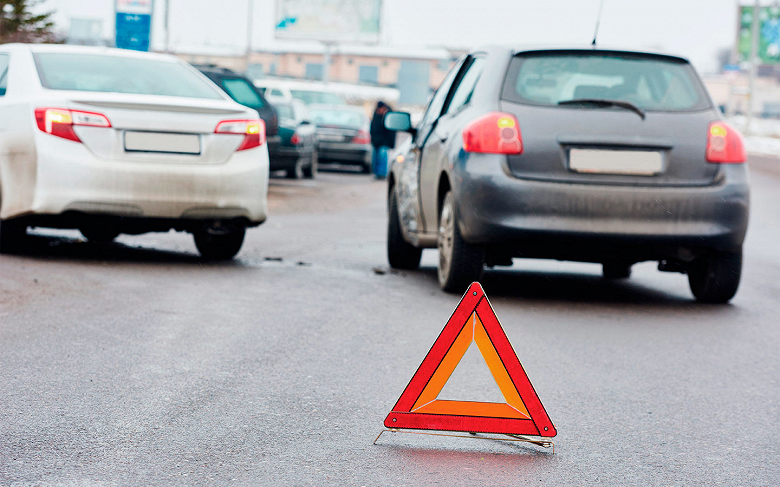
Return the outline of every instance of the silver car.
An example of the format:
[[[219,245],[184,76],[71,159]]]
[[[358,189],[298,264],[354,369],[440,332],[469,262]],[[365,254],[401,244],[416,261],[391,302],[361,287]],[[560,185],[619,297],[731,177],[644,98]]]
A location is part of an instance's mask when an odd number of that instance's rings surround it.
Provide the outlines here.
[[[229,259],[240,250],[247,227],[259,225],[266,219],[269,163],[264,124],[256,112],[235,102],[197,70],[173,56],[103,48],[51,45],[0,44],[0,243],[5,250],[22,245],[27,227],[78,228],[89,240],[110,241],[122,232],[134,234],[174,229],[193,233],[197,247],[205,258]]]

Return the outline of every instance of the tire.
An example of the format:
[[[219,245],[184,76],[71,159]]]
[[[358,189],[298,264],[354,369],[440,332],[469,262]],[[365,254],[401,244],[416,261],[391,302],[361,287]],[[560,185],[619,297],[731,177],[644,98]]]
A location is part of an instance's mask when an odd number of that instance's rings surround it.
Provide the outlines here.
[[[96,243],[109,243],[119,236],[120,232],[112,230],[110,228],[89,227],[80,229],[80,232],[88,241]]]
[[[730,253],[718,253],[706,254],[698,258],[691,263],[688,270],[688,278],[691,291],[698,301],[708,303],[726,303],[735,295],[739,285],[742,266],[742,251]]]
[[[414,270],[419,267],[422,251],[422,249],[413,246],[404,240],[398,212],[397,203],[394,189],[391,189],[388,204],[387,254],[389,263],[392,268],[399,269]]]
[[[27,226],[12,220],[8,221],[0,222],[0,253],[10,253],[19,251],[26,236]]]
[[[313,151],[311,157],[311,161],[308,167],[302,169],[302,173],[304,178],[309,179],[314,179],[318,172],[318,159],[316,151]]]
[[[225,233],[213,233],[209,230],[199,231],[193,234],[196,247],[203,258],[210,260],[228,260],[233,258],[239,251],[244,241],[246,231],[244,228]]]
[[[287,169],[286,174],[287,179],[298,179],[302,178],[303,174],[301,162],[300,158],[294,162],[292,167]]]
[[[630,277],[631,273],[631,265],[613,262],[602,263],[602,273],[604,278],[609,279],[626,279]]]
[[[441,287],[444,291],[454,293],[463,293],[472,282],[479,280],[483,270],[485,259],[484,249],[470,244],[463,240],[459,228],[453,192],[447,191],[440,211],[437,244],[439,251],[438,279]]]
[[[372,168],[371,163],[367,163],[369,164],[363,164],[361,170],[362,174],[369,174],[372,172]]]

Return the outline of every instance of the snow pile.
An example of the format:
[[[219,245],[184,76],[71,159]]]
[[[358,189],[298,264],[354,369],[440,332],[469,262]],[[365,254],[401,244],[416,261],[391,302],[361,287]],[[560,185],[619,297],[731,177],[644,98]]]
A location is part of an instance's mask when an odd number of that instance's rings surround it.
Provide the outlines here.
[[[776,119],[753,118],[750,127],[750,135],[744,135],[745,145],[748,153],[772,156],[780,158],[780,120]],[[734,116],[726,119],[727,122],[744,133],[747,120],[746,116]]]

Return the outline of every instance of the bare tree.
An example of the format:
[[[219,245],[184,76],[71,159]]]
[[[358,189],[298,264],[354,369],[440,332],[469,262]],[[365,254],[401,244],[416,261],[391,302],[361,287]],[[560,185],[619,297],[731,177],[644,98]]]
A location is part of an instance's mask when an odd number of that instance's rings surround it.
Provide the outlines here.
[[[39,43],[46,42],[57,42],[61,40],[52,32],[53,22],[49,19],[53,12],[48,12],[36,14],[32,13],[33,9],[45,0],[0,0],[0,44],[11,42]]]

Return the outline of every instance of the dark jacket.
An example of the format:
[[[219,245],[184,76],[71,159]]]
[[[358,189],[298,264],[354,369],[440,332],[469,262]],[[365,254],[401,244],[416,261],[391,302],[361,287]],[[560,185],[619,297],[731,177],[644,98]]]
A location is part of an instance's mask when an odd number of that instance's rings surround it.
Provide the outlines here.
[[[384,125],[384,114],[379,114],[376,110],[371,122],[370,128],[371,144],[375,147],[379,147],[384,146],[392,149],[395,145],[396,132],[388,129]]]

